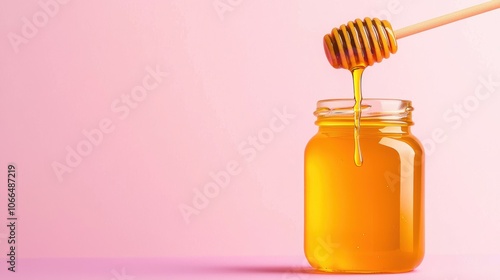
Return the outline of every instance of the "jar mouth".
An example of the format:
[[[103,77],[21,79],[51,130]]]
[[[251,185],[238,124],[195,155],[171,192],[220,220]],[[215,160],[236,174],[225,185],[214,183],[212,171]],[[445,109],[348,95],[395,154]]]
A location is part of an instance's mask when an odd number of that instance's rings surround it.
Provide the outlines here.
[[[367,98],[362,100],[361,105],[361,120],[368,121],[375,121],[403,123],[408,125],[412,125],[411,113],[414,109],[410,100],[390,99],[385,99]],[[326,99],[317,102],[317,108],[314,114],[318,119],[318,122],[322,120],[349,121],[354,117],[354,109],[353,107],[355,103],[354,99]]]

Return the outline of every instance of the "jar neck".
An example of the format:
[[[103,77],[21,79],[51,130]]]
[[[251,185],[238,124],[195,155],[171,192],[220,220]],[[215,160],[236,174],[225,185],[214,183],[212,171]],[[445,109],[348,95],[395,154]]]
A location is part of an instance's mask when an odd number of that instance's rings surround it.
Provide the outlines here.
[[[385,131],[390,134],[394,131],[399,131],[396,133],[409,133],[409,127],[413,125],[412,116],[413,107],[411,105],[411,101],[406,100],[388,99],[363,99],[361,107],[360,124],[362,130]],[[350,129],[354,128],[354,120],[355,114],[353,108],[354,101],[351,99],[330,99],[318,101],[316,110],[313,114],[317,117],[316,124],[322,129],[327,129],[332,127],[336,129],[345,128]]]

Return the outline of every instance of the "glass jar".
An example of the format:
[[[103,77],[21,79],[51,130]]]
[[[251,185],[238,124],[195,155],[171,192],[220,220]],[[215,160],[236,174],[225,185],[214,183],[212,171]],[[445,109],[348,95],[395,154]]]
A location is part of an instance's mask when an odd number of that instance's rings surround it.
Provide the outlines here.
[[[424,255],[424,152],[421,144],[411,133],[410,128],[413,124],[411,100],[364,99],[361,113],[359,141],[363,161],[361,166],[356,166],[354,159],[355,140],[354,135],[353,99],[332,99],[319,101],[315,113],[317,119],[315,123],[319,128],[318,132],[308,143],[305,150],[305,255],[312,267],[323,271],[363,273],[404,272],[414,270],[421,262]]]

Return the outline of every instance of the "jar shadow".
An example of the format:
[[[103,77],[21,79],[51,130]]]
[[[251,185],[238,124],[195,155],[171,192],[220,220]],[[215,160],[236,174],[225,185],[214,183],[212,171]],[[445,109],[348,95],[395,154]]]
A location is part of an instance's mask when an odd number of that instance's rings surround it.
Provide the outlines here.
[[[286,275],[303,274],[330,275],[362,275],[373,274],[377,275],[384,274],[401,274],[399,273],[365,273],[347,272],[323,271],[312,268],[306,266],[302,267],[298,266],[264,266],[254,265],[250,266],[238,265],[236,266],[221,266],[205,267],[203,270],[204,273],[211,273],[218,274],[216,273],[227,274],[225,273],[232,274],[232,273],[239,274],[284,274]],[[414,270],[409,272],[405,272],[402,274],[415,273],[418,271]]]

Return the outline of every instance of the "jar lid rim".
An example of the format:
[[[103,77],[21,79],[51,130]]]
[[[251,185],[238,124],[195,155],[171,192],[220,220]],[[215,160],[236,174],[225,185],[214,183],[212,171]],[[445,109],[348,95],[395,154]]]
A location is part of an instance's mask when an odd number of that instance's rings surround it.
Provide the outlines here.
[[[403,99],[383,98],[364,98],[361,100],[366,101],[375,101],[394,102],[409,103],[413,102],[411,100]],[[318,101],[318,103],[323,102],[330,102],[345,101],[354,102],[354,99],[352,98],[334,98],[330,99],[323,99]]]
[[[361,105],[361,119],[383,120],[388,121],[392,120],[395,121],[407,121],[411,122],[411,113],[413,109],[411,100],[393,99],[367,98],[362,100]],[[326,99],[317,101],[317,108],[313,115],[319,118],[334,118],[339,117],[343,118],[354,115],[354,105],[355,101],[352,99]]]

